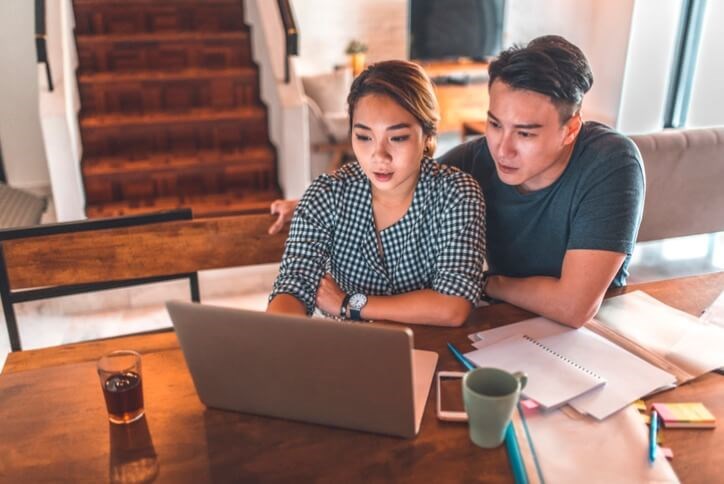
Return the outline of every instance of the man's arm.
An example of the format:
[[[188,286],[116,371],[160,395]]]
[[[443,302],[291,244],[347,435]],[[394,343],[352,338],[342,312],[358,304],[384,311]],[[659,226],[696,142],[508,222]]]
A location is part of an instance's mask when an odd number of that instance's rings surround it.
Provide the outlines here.
[[[486,288],[486,293],[491,297],[502,300],[548,318],[575,328],[580,327],[594,317],[598,310],[606,291],[625,259],[627,254],[600,250],[577,250],[567,250],[564,258],[560,278],[540,276],[517,278],[502,276],[490,276]]]

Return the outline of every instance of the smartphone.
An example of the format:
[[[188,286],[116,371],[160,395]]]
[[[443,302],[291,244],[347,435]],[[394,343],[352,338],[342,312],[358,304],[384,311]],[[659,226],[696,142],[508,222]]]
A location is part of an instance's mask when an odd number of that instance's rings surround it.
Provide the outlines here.
[[[437,418],[444,421],[461,422],[467,422],[468,418],[464,408],[462,393],[462,378],[466,372],[444,371],[439,371],[436,375],[437,403]]]

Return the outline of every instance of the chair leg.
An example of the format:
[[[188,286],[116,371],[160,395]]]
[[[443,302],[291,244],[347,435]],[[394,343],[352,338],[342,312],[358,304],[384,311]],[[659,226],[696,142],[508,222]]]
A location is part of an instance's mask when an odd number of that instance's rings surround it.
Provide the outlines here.
[[[198,273],[196,272],[190,275],[189,278],[190,284],[191,298],[193,302],[200,302],[200,291],[199,286]]]

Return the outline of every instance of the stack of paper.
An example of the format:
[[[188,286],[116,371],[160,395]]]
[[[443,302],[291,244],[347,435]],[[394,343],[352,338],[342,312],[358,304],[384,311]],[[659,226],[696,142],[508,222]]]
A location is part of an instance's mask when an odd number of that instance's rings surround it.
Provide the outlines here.
[[[576,330],[540,317],[470,335],[475,348],[484,348],[516,335],[527,335],[537,340],[547,347],[567,357],[606,380],[606,385],[572,400],[568,403],[579,412],[589,414],[598,419],[604,419],[634,401],[655,391],[674,386],[676,381],[674,376],[656,367],[592,332],[584,328]],[[545,376],[547,382],[555,380],[557,374],[550,373]]]

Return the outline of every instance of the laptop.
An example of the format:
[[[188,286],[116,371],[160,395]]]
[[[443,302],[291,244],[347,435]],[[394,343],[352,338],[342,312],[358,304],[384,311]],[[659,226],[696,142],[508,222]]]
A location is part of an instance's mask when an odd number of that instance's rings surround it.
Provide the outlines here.
[[[174,301],[166,304],[199,398],[208,407],[410,438],[418,434],[438,358],[438,353],[413,349],[413,333],[409,328],[371,323],[351,323],[324,319],[289,316]]]

